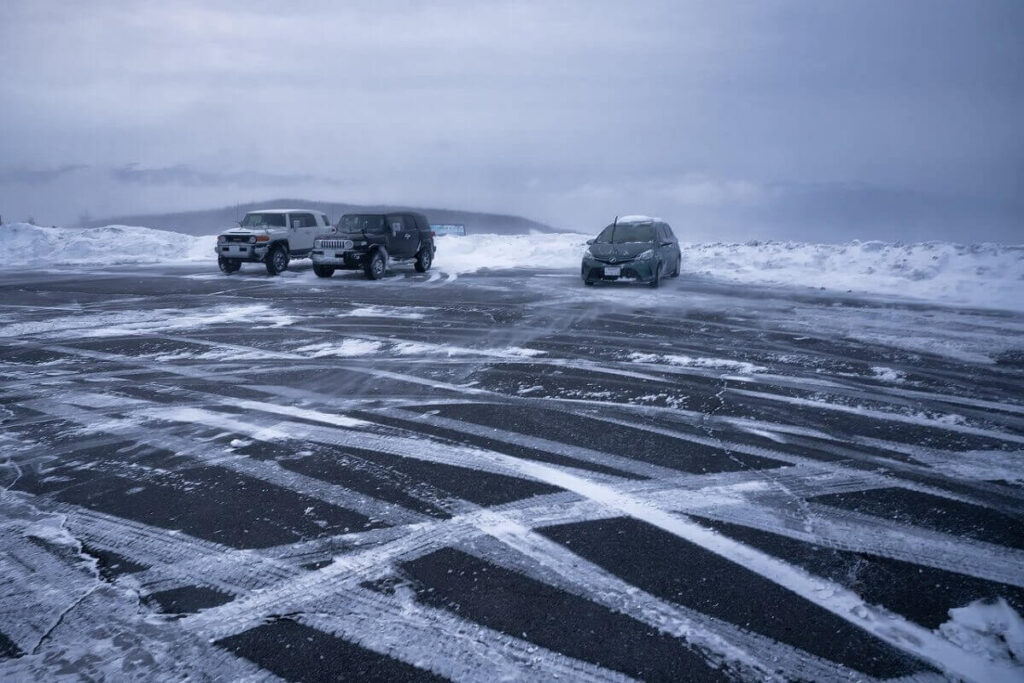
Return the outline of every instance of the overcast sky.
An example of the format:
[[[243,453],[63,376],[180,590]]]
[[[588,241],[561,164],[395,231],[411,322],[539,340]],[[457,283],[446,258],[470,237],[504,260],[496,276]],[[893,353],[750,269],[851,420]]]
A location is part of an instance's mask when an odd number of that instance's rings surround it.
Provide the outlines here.
[[[170,2],[2,0],[0,4],[0,213],[7,222],[32,216],[40,223],[74,224],[80,217],[211,207],[284,196],[361,203],[377,202],[515,213],[560,227],[595,231],[619,213],[650,213],[667,218],[684,239],[941,239],[1024,242],[1024,8],[1022,0],[649,1],[217,2]]]

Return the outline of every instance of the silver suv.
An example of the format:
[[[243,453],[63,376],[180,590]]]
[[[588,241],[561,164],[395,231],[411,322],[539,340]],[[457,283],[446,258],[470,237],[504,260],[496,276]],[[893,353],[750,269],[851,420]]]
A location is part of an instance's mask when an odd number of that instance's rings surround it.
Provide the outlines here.
[[[222,272],[229,274],[239,270],[243,262],[263,262],[269,275],[276,275],[285,270],[291,258],[305,258],[309,256],[316,236],[330,229],[330,221],[324,213],[305,209],[266,209],[248,212],[237,227],[228,230],[218,235],[216,249],[218,264]]]

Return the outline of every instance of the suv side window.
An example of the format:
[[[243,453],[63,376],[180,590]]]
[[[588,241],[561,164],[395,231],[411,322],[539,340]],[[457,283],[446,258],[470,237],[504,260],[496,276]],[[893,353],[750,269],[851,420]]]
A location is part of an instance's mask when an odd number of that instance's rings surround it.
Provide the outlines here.
[[[402,216],[404,224],[405,231],[415,233],[417,232],[417,228],[415,220],[412,214],[406,214]]]
[[[291,218],[294,226],[295,221],[299,221],[299,227],[305,228],[310,227],[316,227],[317,223],[313,215],[306,213],[302,213],[300,214],[292,214]]]

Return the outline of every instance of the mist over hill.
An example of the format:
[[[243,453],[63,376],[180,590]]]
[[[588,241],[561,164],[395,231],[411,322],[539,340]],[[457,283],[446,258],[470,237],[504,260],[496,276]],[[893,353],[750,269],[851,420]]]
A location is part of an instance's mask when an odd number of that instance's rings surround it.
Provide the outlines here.
[[[373,213],[400,210],[410,210],[424,213],[432,224],[464,224],[468,234],[528,234],[532,232],[560,232],[551,226],[518,216],[443,209],[427,209],[395,205],[360,205],[343,203],[312,201],[300,199],[274,199],[210,209],[171,213],[156,213],[119,216],[87,221],[78,226],[85,228],[100,227],[108,225],[126,225],[141,226],[195,235],[213,234],[231,226],[250,210],[273,208],[305,208],[324,211],[335,223],[342,214],[362,212]]]

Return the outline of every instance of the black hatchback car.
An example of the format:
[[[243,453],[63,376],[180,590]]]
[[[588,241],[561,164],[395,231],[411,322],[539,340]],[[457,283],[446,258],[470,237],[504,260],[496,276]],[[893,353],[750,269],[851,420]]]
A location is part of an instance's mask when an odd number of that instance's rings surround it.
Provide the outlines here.
[[[417,272],[426,272],[431,267],[436,251],[433,232],[426,217],[422,214],[413,212],[395,212],[384,214],[344,214],[332,233],[319,235],[315,240],[311,254],[314,272],[320,277],[331,277],[336,269],[362,269],[368,278],[376,280],[381,278],[392,262],[412,262]]]
[[[581,270],[582,279],[587,286],[599,281],[630,281],[645,282],[651,287],[658,287],[663,276],[677,277],[680,273],[681,253],[678,241],[667,223],[659,219],[642,216],[627,216],[616,220],[605,228],[595,239],[588,240],[588,247],[583,256]]]

